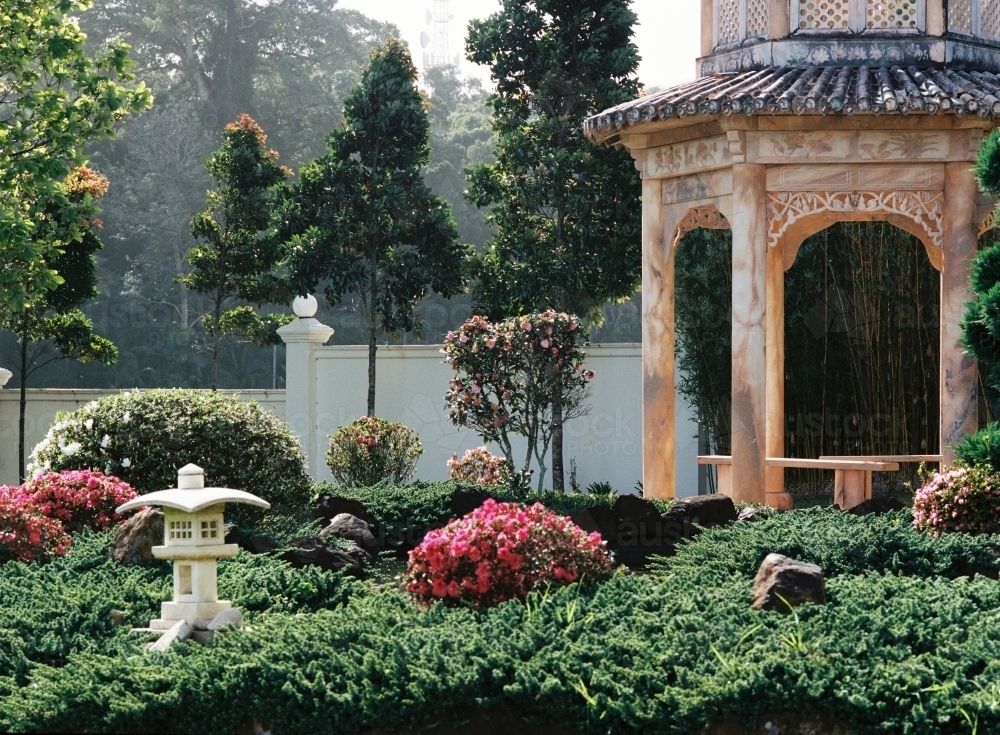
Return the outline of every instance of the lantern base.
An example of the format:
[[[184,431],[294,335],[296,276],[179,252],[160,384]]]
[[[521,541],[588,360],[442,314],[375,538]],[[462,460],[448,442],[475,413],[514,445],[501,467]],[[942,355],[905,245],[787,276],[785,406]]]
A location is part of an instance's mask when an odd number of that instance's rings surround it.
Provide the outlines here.
[[[196,621],[202,621],[206,624],[215,618],[218,613],[231,608],[231,602],[221,600],[212,602],[161,602],[161,619],[150,620],[150,628],[160,630],[167,630],[179,620],[183,620],[193,627]]]

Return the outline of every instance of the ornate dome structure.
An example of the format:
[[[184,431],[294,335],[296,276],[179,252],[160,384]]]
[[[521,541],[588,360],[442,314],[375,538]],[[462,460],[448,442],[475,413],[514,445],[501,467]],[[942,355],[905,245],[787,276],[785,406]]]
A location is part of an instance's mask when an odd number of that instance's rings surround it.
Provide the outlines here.
[[[695,81],[620,105],[587,119],[584,133],[595,142],[627,148],[643,178],[644,489],[655,497],[672,497],[675,491],[673,253],[687,231],[699,227],[733,229],[733,381],[731,483],[733,499],[789,507],[792,501],[784,490],[784,381],[784,277],[805,238],[839,221],[887,221],[919,237],[941,278],[940,455],[948,462],[951,445],[977,427],[977,366],[959,346],[959,323],[968,294],[969,267],[981,232],[993,226],[993,203],[980,196],[971,168],[983,136],[1000,116],[1000,0],[702,0],[702,53]],[[869,482],[850,503],[871,491]]]

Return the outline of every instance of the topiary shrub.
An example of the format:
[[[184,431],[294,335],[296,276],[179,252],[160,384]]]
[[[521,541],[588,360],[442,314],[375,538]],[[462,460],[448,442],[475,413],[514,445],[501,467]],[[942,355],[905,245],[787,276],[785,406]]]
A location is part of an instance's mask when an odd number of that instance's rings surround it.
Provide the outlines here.
[[[494,456],[485,446],[474,449],[467,450],[460,460],[456,453],[447,462],[449,477],[454,480],[465,481],[488,487],[509,486],[511,481],[511,468],[508,462],[502,457]]]
[[[117,394],[94,401],[71,413],[57,415],[57,421],[33,453],[32,473],[41,474],[50,471],[90,469],[116,475],[141,494],[176,486],[177,470],[190,462],[204,468],[207,481],[211,486],[230,487],[256,494],[276,506],[299,510],[307,505],[311,489],[304,456],[286,424],[257,405],[215,392],[188,390],[155,390]],[[261,509],[240,504],[227,505],[227,516],[244,523],[256,523],[264,513]]]
[[[539,503],[529,506],[513,503],[498,503],[489,498],[480,508],[440,529],[430,531],[419,546],[410,553],[410,563],[405,579],[407,588],[414,597],[425,602],[441,599],[451,602],[466,602],[478,607],[495,605],[506,600],[525,598],[532,590],[554,583],[570,583],[585,577],[601,579],[610,573],[610,558],[599,533],[587,534],[568,518],[551,512]]]
[[[914,527],[938,536],[945,532],[963,532],[971,534],[1000,534],[1000,484],[984,467],[961,467],[936,474],[917,491],[914,501]]]
[[[400,423],[394,423],[372,416],[364,416],[344,427],[340,427],[330,438],[329,450],[326,457],[327,464],[337,482],[350,486],[369,486],[384,482],[395,484],[405,483],[412,478],[418,457],[422,454],[423,449],[417,434]]]
[[[57,519],[44,516],[19,496],[19,487],[2,486],[0,490],[0,565],[10,561],[33,562],[65,554],[71,543],[71,537],[66,533],[62,523]]]
[[[115,477],[88,470],[74,470],[57,473],[51,472],[37,476],[16,490],[15,496],[20,502],[31,506],[44,516],[57,519],[62,523],[68,533],[75,533],[83,530],[102,531],[125,520],[114,511],[120,505],[134,498],[137,494],[131,486]]]

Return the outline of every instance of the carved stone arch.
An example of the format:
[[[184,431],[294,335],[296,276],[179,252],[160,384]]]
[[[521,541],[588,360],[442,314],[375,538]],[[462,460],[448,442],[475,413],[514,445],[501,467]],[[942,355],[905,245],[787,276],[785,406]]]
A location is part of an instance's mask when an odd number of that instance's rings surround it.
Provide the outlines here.
[[[679,222],[675,229],[671,244],[675,250],[686,233],[699,228],[710,229],[731,229],[730,223],[715,204],[704,205],[692,207]]]
[[[923,191],[777,192],[768,194],[767,208],[768,248],[782,247],[785,271],[793,265],[799,249],[806,238],[838,222],[853,221],[886,221],[917,237],[923,244],[933,268],[941,271],[942,263],[945,201],[943,191]]]

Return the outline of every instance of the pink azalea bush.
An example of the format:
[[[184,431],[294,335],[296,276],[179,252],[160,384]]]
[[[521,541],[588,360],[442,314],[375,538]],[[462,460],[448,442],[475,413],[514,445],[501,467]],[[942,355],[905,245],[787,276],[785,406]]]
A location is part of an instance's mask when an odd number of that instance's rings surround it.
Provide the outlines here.
[[[440,600],[469,603],[478,607],[495,605],[506,600],[525,597],[532,590],[553,583],[571,583],[585,577],[599,579],[610,574],[610,558],[599,533],[587,534],[568,518],[557,514],[537,503],[530,506],[487,499],[480,508],[440,529],[430,531],[419,546],[410,553],[408,570],[405,576],[406,587],[414,597],[425,602]]]
[[[913,509],[914,527],[938,536],[945,532],[963,532],[971,534],[1000,533],[1000,481],[983,468],[973,467],[960,467],[936,474],[916,492]]]
[[[450,479],[473,482],[480,485],[493,487],[510,485],[511,475],[510,468],[505,458],[492,455],[486,447],[467,450],[460,460],[455,454],[447,462]]]
[[[16,494],[20,501],[33,507],[44,516],[60,520],[68,533],[75,533],[85,529],[102,531],[123,521],[122,517],[115,513],[115,508],[137,496],[136,491],[128,484],[113,476],[90,470],[71,470],[60,472],[50,472],[39,475],[18,488]]]
[[[71,544],[71,538],[65,531],[63,524],[57,519],[44,516],[19,496],[19,488],[4,486],[0,488],[0,564],[10,561],[30,562],[43,560],[50,556],[59,556],[65,554]]]

